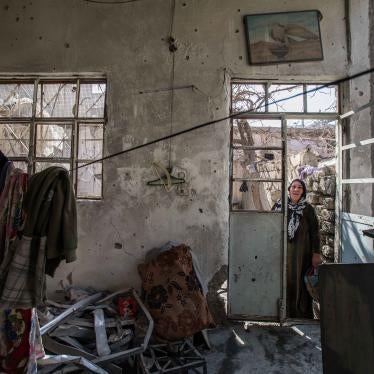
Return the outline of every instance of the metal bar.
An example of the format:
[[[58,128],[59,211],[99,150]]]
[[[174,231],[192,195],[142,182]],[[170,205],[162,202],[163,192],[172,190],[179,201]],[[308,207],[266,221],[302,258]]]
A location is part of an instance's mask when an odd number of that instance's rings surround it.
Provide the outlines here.
[[[58,342],[51,338],[46,334],[43,338],[43,344],[47,350],[58,355],[63,354],[78,356],[84,357],[92,362],[98,358],[98,357],[81,349],[64,344]],[[122,369],[116,365],[112,363],[101,364],[111,373],[116,374],[122,374]]]
[[[368,139],[360,141],[361,146],[362,145],[366,145],[374,143],[374,138],[369,138],[371,139]]]
[[[143,342],[142,346],[144,350],[147,349],[148,344],[153,331],[154,326],[154,322],[152,317],[140,298],[135,290],[133,288],[133,295],[137,302],[140,307],[148,320],[149,324],[146,335]]]
[[[84,351],[85,351],[85,348],[75,339],[69,336],[62,336],[57,338],[63,342],[68,344],[74,348]]]
[[[280,146],[259,146],[237,145],[233,145],[232,148],[234,149],[257,150],[278,150],[282,151],[284,147]]]
[[[50,356],[48,355],[38,361],[38,364],[43,366],[46,365],[63,364],[67,364],[72,363],[78,365],[87,369],[94,373],[101,374],[109,374],[107,371],[101,368],[90,361],[82,357],[65,355],[55,356]],[[60,373],[58,372],[64,373],[64,370],[60,371],[56,370],[55,373]]]
[[[350,144],[343,146],[340,145],[340,150],[342,151],[351,149],[356,147],[356,144],[352,143],[353,144]]]
[[[34,157],[34,162],[46,162],[55,163],[53,162],[62,163],[70,163],[70,158],[62,158],[58,157],[54,158],[46,157]]]
[[[0,119],[0,124],[4,123],[7,124],[29,124],[32,120],[32,118],[30,117],[25,118],[27,117],[18,118],[14,117],[10,118],[2,117]]]
[[[312,112],[308,113],[298,112],[274,112],[274,116],[275,116],[284,115],[291,119],[307,119],[312,120],[310,119],[327,120],[337,120],[339,116],[337,113],[330,113]],[[258,112],[249,112],[249,113],[233,115],[233,119],[257,119],[257,117],[262,117],[265,119],[271,119],[272,115],[270,113]],[[269,118],[265,117],[269,116]]]
[[[96,301],[102,296],[102,292],[99,292],[82,300],[78,302],[62,313],[54,319],[43,326],[42,326],[40,330],[42,336],[43,335],[51,331],[68,318],[75,313],[90,304],[95,302]]]
[[[336,185],[335,208],[335,227],[334,236],[335,234],[334,243],[334,262],[341,262],[341,226],[342,220],[341,220],[343,200],[342,175],[343,167],[342,152],[344,147],[342,146],[343,138],[343,121],[341,118],[337,121],[336,132]],[[343,94],[343,89],[341,89],[339,98],[340,110],[342,110]],[[344,120],[346,122],[350,120],[348,118]]]
[[[54,125],[63,124],[72,124],[74,121],[74,117],[33,117],[35,118],[29,117],[0,117],[0,124],[2,123],[11,124],[16,123],[14,124],[21,123],[29,123],[33,120],[38,123],[45,123]],[[78,118],[80,123],[95,124],[104,124],[104,117],[93,118],[89,118],[83,117],[85,118]]]
[[[11,83],[11,81],[21,82],[27,83],[34,80],[38,78],[39,79],[45,81],[57,81],[64,80],[71,81],[75,80],[79,78],[91,81],[101,81],[106,78],[106,74],[102,73],[92,72],[88,72],[83,74],[70,72],[71,73],[41,73],[35,74],[21,73],[12,73],[2,72],[0,78],[0,83]]]
[[[37,105],[37,96],[39,83],[39,79],[36,79],[34,82],[33,102],[32,107],[32,120],[30,124],[29,141],[28,167],[28,174],[31,175],[34,168],[33,158],[34,158],[36,151],[36,146],[35,148],[36,143],[35,142],[34,143],[36,130],[35,127],[36,126],[35,121]]]
[[[65,324],[59,326],[53,331],[49,334],[50,336],[59,338],[69,336],[67,337],[72,337],[83,338],[87,340],[93,339],[95,338],[95,334],[93,330],[91,328],[87,328],[80,326]]]
[[[77,162],[78,158],[78,154],[79,132],[79,127],[77,119],[79,112],[79,106],[80,92],[81,88],[80,85],[80,81],[78,78],[77,83],[77,87],[75,107],[75,118],[73,126],[72,137],[72,151],[73,149],[71,156],[71,174],[73,181],[74,189],[77,193],[78,189],[78,169],[75,167],[78,166]]]
[[[281,182],[284,180],[280,179],[270,179],[252,178],[237,178],[233,177],[232,180],[233,181],[242,181],[259,182]]]
[[[371,184],[369,183],[374,183],[374,178],[357,178],[355,179],[342,179],[342,184],[355,184],[366,183]]]
[[[282,119],[282,140],[283,152],[282,173],[283,177],[282,184],[282,193],[283,225],[282,230],[283,238],[281,252],[282,250],[281,272],[282,276],[281,285],[282,289],[281,290],[282,299],[280,300],[279,311],[279,319],[282,323],[287,317],[287,251],[287,246],[288,242],[287,233],[287,219],[288,211],[286,201],[287,203],[288,195],[287,187],[288,181],[288,167],[287,140],[288,142],[287,133],[287,118],[284,116]]]
[[[134,325],[135,321],[131,319],[122,320],[118,320],[114,318],[109,318],[105,320],[105,323],[108,328],[113,328],[118,326],[119,323],[122,326],[127,326]],[[75,326],[86,327],[94,327],[94,322],[88,319],[78,318],[72,318],[67,321],[67,324]]]
[[[21,157],[7,156],[7,158],[11,161],[23,161],[27,163],[28,162],[28,158],[26,157]]]
[[[304,109],[303,107],[304,111],[303,109],[304,114],[307,114],[308,113],[307,106],[307,88],[306,84],[301,85],[303,86],[303,103]]]
[[[93,311],[94,317],[94,323],[96,339],[96,349],[98,353],[99,356],[104,356],[108,355],[112,352],[111,351],[109,347],[107,338],[104,313],[103,309],[97,309]]]
[[[265,97],[265,112],[268,113],[269,111],[268,106],[269,108],[269,87],[271,83],[270,82],[266,82],[264,85]]]
[[[128,358],[128,357],[142,353],[145,350],[141,347],[137,347],[128,350],[101,357],[94,360],[92,361],[95,363],[100,364],[114,361],[116,360]]]

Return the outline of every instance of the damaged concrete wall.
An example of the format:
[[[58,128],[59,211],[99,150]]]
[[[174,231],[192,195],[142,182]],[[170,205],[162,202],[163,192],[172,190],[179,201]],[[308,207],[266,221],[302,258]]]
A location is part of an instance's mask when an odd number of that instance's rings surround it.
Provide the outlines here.
[[[370,108],[366,108],[353,116],[343,124],[343,145],[350,144],[355,144],[354,148],[343,152],[343,179],[374,178],[374,144],[361,145],[360,142],[374,137],[374,126]],[[368,69],[374,65],[373,29],[374,19],[373,2],[365,0],[347,1],[349,7],[350,33],[348,37],[351,41],[348,70],[351,75],[360,71]],[[374,216],[374,185],[370,183],[363,184],[355,184],[345,185],[343,189],[343,211],[370,217]],[[373,76],[367,75],[352,81],[345,86],[343,105],[344,111],[355,110],[373,101]]]
[[[224,0],[176,0],[173,20],[173,0],[147,0],[115,5],[90,3],[83,0],[42,0],[20,1],[0,0],[0,46],[2,53],[0,61],[0,73],[62,73],[105,72],[108,77],[108,120],[105,136],[105,155],[110,154],[192,126],[228,115],[230,95],[229,77],[319,81],[343,77],[347,72],[347,59],[343,0],[306,2],[301,0],[268,1]],[[171,240],[187,243],[193,249],[208,280],[227,263],[229,203],[229,124],[227,121],[173,139],[171,143],[171,163],[185,169],[188,182],[184,195],[169,193],[160,188],[146,186],[146,181],[154,178],[150,162],[157,161],[168,164],[169,142],[161,143],[106,161],[104,165],[104,199],[100,201],[82,201],[78,203],[79,221],[79,259],[75,263],[61,266],[55,278],[49,282],[49,289],[53,290],[61,280],[71,279],[75,285],[114,289],[139,284],[136,267],[149,249]],[[249,66],[247,56],[243,20],[244,14],[300,10],[319,9],[324,17],[321,23],[324,52],[324,61],[263,66]],[[176,43],[174,81],[173,124],[171,128],[171,94],[173,55],[169,50],[168,39],[172,30]]]

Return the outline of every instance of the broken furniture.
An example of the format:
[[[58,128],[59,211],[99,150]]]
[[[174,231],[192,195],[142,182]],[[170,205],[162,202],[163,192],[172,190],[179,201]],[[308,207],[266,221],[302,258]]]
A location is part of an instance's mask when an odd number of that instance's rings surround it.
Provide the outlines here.
[[[122,373],[122,365],[146,350],[153,330],[153,320],[135,290],[117,291],[103,298],[103,293],[98,293],[90,296],[69,307],[52,302],[49,311],[66,309],[41,327],[41,332],[45,350],[58,356],[48,356],[38,361],[42,373],[57,372],[60,367],[64,366],[63,373],[77,370],[77,365],[99,374],[111,373],[118,374]],[[126,315],[121,316],[114,301],[121,295],[125,295],[134,299],[139,309],[138,318]],[[146,320],[146,325],[143,329],[142,320]]]
[[[185,341],[162,344],[150,345],[146,351],[141,354],[138,359],[138,370],[143,374],[179,373],[188,373],[207,374],[207,367],[205,358],[200,353],[192,344],[189,340],[183,340]]]

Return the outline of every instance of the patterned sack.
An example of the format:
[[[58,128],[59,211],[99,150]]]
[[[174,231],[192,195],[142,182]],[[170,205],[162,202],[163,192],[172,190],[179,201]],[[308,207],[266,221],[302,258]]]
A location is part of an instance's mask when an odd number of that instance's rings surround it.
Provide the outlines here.
[[[194,271],[190,249],[184,245],[180,245],[158,255],[155,259],[148,263],[139,265],[138,270],[142,281],[142,285],[145,292],[145,302],[155,322],[155,333],[159,338],[171,341],[191,336],[197,332],[209,327],[214,327],[215,325],[209,310],[199,282]]]

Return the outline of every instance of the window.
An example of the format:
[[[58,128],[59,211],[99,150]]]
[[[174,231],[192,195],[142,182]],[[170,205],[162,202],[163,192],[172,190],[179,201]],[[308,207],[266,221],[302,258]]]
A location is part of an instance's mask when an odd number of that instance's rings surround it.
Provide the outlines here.
[[[268,82],[241,82],[232,82],[232,98],[231,107],[233,113],[240,113],[232,122],[231,151],[231,210],[242,210],[270,211],[275,202],[282,196],[282,184],[284,180],[289,181],[298,175],[298,171],[300,155],[307,147],[317,156],[319,162],[335,159],[335,130],[338,106],[338,86],[325,87],[314,90],[323,84],[283,84]],[[286,157],[288,169],[284,168]],[[287,153],[284,152],[287,144]]]
[[[338,87],[334,86],[324,87],[317,90],[322,84],[275,84],[269,82],[265,83],[232,83],[232,112],[238,112],[247,111],[277,113],[300,113],[304,114],[323,113],[337,113],[338,105],[337,94],[338,96]]]
[[[16,166],[32,174],[54,165],[62,166],[69,170],[78,198],[98,199],[102,197],[102,161],[82,168],[78,167],[94,160],[102,158],[105,120],[106,79],[102,77],[58,78],[34,77],[15,79],[0,78],[0,148],[7,157],[14,162]]]

